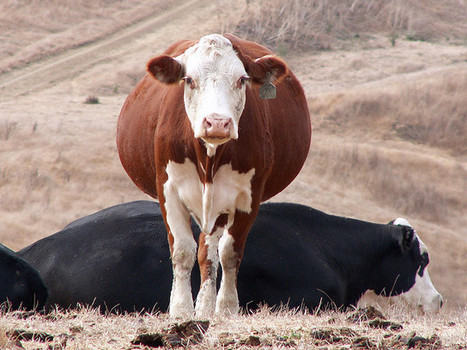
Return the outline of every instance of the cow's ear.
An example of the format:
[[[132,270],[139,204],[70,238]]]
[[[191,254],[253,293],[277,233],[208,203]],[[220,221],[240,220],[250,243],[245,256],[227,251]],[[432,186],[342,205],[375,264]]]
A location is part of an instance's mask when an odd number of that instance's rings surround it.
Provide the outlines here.
[[[175,59],[167,55],[162,55],[154,58],[149,61],[147,65],[147,70],[149,74],[157,80],[163,83],[168,84],[174,84],[180,82],[184,75],[184,67]]]
[[[271,55],[267,55],[250,62],[246,68],[248,74],[253,82],[263,84],[268,81],[272,82],[276,81],[280,81],[288,72],[288,66],[283,60],[276,56]]]
[[[402,234],[400,240],[401,251],[404,253],[411,249],[410,248],[415,234],[414,229],[408,226],[400,226],[402,231]]]

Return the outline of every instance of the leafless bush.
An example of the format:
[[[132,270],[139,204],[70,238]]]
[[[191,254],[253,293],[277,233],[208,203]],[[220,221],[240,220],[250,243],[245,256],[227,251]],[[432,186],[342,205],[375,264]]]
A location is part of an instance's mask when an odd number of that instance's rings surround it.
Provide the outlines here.
[[[380,32],[386,32],[394,40],[399,35],[404,35],[411,40],[451,39],[463,41],[467,40],[467,23],[465,19],[467,12],[467,6],[462,2],[452,0],[440,2],[433,0],[418,1],[414,0],[403,1],[397,0],[373,0],[369,1],[353,0],[261,0],[254,3],[247,2],[248,6],[237,23],[232,23],[228,29],[254,41],[267,45],[283,55],[289,50],[304,49],[320,50],[330,48],[335,42],[364,34]]]
[[[91,95],[89,96],[88,96],[84,102],[86,104],[99,104],[100,102],[99,103],[99,98],[97,96]]]

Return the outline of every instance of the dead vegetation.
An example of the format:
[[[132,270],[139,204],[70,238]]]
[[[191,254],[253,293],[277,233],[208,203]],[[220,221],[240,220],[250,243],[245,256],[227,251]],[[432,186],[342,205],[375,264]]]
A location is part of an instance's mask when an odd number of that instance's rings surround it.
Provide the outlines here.
[[[465,194],[467,190],[467,170],[461,160],[467,151],[467,106],[465,102],[467,87],[467,70],[452,69],[443,71],[433,76],[405,79],[395,85],[378,89],[366,89],[326,94],[310,100],[310,109],[316,121],[315,128],[318,132],[340,137],[347,135],[348,143],[317,143],[311,156],[314,163],[313,171],[336,182],[359,188],[381,204],[390,203],[404,215],[419,216],[434,222],[444,222],[455,213],[461,217],[467,205]],[[420,145],[452,155],[452,160],[441,159],[417,153]],[[382,139],[393,148],[381,149],[375,142]]]
[[[0,30],[3,38],[9,39],[0,41],[0,74],[60,52],[85,45],[109,35],[143,18],[160,12],[172,4],[174,0],[163,1],[157,0],[136,0],[131,2],[98,0],[48,0],[44,1],[38,0],[5,0],[0,3]]]
[[[455,156],[467,154],[467,106],[466,101],[467,81],[467,69],[460,69],[456,68],[442,71],[427,77],[408,77],[400,81],[396,86],[384,87],[380,89],[371,89],[352,91],[344,95],[341,91],[339,96],[331,94],[321,101],[317,99],[310,101],[310,107],[312,112],[321,116],[324,120],[320,127],[323,132],[340,133],[350,131],[355,136],[368,139],[382,137],[386,139],[400,139],[446,150]]]
[[[467,5],[462,2],[454,0],[440,2],[433,0],[418,1],[414,0],[407,1],[393,0],[389,1],[381,0],[362,1],[358,0],[347,1],[331,0],[290,0],[286,1],[274,0],[263,0],[253,2],[247,1],[247,6],[238,23],[232,23],[230,27],[232,31],[250,39],[267,45],[281,54],[285,54],[291,50],[327,50],[348,45],[350,39],[361,39],[368,35],[376,33],[385,33],[394,46],[399,36],[411,40],[446,40],[456,42],[465,43],[467,39],[467,25],[464,20],[467,15]]]
[[[173,321],[165,315],[143,314],[134,313],[123,316],[115,315],[103,315],[94,309],[84,308],[80,310],[58,311],[48,315],[20,312],[11,312],[3,315],[0,319],[0,348],[45,349],[100,349],[109,348],[132,349],[167,348],[216,349],[222,348],[231,349],[273,348],[304,349],[314,348],[339,349],[446,349],[457,350],[462,348],[465,344],[466,331],[463,327],[465,321],[461,312],[445,314],[434,319],[427,316],[420,316],[417,322],[399,310],[391,309],[384,314],[373,308],[360,309],[344,313],[328,312],[313,314],[298,310],[281,310],[273,311],[265,307],[256,313],[238,316],[218,317],[208,320]]]
[[[299,51],[298,59],[306,62],[305,50],[342,49],[326,52],[327,56],[312,56],[315,71],[309,76],[304,73],[307,67],[299,61],[294,70],[305,86],[316,86],[316,77],[326,63],[335,69],[321,81],[340,88],[327,88],[324,93],[308,94],[314,128],[311,157],[302,172],[300,191],[286,190],[281,198],[291,198],[334,214],[346,213],[354,217],[381,222],[402,215],[417,223],[417,230],[429,247],[431,256],[430,273],[437,288],[448,302],[440,315],[420,316],[410,310],[395,310],[371,320],[358,317],[356,322],[348,318],[356,313],[327,313],[315,315],[265,309],[256,314],[211,320],[196,348],[284,348],[437,349],[463,349],[466,343],[466,247],[465,242],[467,188],[465,91],[467,82],[464,56],[447,51],[436,63],[444,69],[430,70],[434,60],[417,61],[418,54],[407,55],[401,50],[388,60],[386,46],[407,47],[406,40],[428,40],[438,43],[434,49],[444,50],[452,43],[466,44],[465,2],[457,1],[297,1],[250,2],[236,27],[223,26],[239,35],[265,42],[289,60]],[[130,181],[120,165],[115,147],[115,122],[126,94],[144,72],[145,60],[114,51],[107,63],[49,90],[20,95],[14,101],[0,102],[0,242],[16,250],[58,230],[73,219],[124,201],[147,198]],[[162,3],[158,0],[118,1],[46,1],[8,1],[1,1],[0,10],[0,72],[22,67],[34,61],[103,37],[152,12],[157,12]],[[0,348],[65,349],[149,348],[145,341],[166,341],[171,333],[182,346],[189,341],[181,323],[174,324],[166,315],[101,315],[93,309],[48,314],[9,313],[0,315]],[[190,27],[213,19],[213,28],[230,16],[220,0],[217,9],[223,8],[222,17],[212,12],[196,17],[191,14],[175,19],[182,30],[175,35],[172,28],[160,34],[172,41],[190,36]],[[147,38],[142,35],[131,49],[149,54],[160,38]],[[361,49],[370,35],[383,35],[384,42]],[[348,51],[356,56],[343,67],[335,64]],[[401,63],[384,72],[371,72],[378,65],[389,65],[400,59]],[[82,104],[91,93],[99,96],[99,104]],[[31,334],[51,335],[54,340],[42,342]],[[338,85],[351,74],[359,77],[350,83]],[[369,66],[368,55],[375,55],[373,66]],[[99,86],[98,90],[86,90],[92,84]],[[394,76],[390,85],[382,79]],[[21,334],[32,339],[18,339]],[[423,43],[409,41],[415,46]]]

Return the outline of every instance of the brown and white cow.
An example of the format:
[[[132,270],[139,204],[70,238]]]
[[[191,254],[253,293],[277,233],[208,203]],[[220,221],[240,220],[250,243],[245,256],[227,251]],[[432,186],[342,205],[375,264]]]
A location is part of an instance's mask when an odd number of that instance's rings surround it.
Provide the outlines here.
[[[198,258],[201,274],[201,285],[196,302],[196,313],[198,317],[219,313],[236,313],[238,309],[236,279],[248,233],[257,215],[260,203],[279,193],[297,176],[307,157],[311,138],[310,117],[303,89],[284,61],[259,44],[243,40],[229,34],[222,35],[212,34],[195,41],[180,41],[170,47],[162,54],[149,61],[147,67],[148,74],[140,81],[127,98],[119,117],[117,131],[117,144],[121,162],[134,183],[146,193],[159,200],[167,228],[174,274],[169,311],[172,316],[191,316],[194,310],[190,281],[191,271],[195,261],[197,245],[190,226],[190,215],[194,217],[202,231],[199,240]],[[216,299],[216,278],[219,261],[223,270],[221,285]],[[274,90],[271,81],[276,85],[276,91],[265,95],[268,99],[260,99],[260,90]]]

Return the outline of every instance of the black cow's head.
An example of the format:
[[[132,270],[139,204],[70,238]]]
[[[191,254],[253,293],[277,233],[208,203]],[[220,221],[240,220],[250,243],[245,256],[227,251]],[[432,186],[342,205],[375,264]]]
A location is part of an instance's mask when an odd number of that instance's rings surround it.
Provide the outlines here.
[[[399,218],[390,222],[388,228],[392,231],[393,243],[392,250],[386,256],[382,257],[380,264],[376,267],[375,276],[376,283],[374,292],[378,294],[392,297],[396,296],[411,305],[417,306],[426,312],[438,310],[442,305],[443,301],[442,297],[433,285],[428,272],[427,267],[429,260],[429,256],[427,248],[406,219]]]

